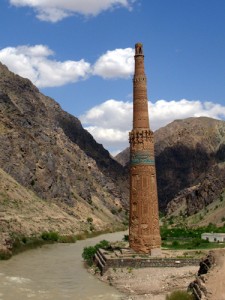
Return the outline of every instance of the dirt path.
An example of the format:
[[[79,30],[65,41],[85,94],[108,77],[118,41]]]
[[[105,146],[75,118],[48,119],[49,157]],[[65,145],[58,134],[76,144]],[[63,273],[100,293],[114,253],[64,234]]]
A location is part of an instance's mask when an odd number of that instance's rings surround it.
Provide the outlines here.
[[[211,269],[207,275],[206,287],[208,292],[207,295],[207,300],[225,300],[225,249],[220,249],[212,251],[215,258],[215,266]]]

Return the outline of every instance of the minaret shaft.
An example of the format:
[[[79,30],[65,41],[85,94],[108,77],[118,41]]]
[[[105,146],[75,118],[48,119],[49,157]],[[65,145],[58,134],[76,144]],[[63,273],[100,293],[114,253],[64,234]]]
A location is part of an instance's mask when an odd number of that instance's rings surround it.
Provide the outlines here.
[[[134,107],[133,112],[133,129],[136,128],[142,128],[149,129],[148,106],[147,95],[147,90],[146,86],[147,82],[144,69],[144,55],[142,54],[138,54],[136,51],[135,58],[135,71],[133,79],[133,103]]]
[[[160,249],[161,241],[159,228],[158,205],[158,201],[154,155],[154,148],[153,133],[150,129],[149,125],[148,106],[146,79],[144,68],[144,58],[142,44],[139,43],[135,45],[135,69],[133,81],[133,130],[129,133],[130,151],[130,210],[129,237],[130,247],[137,252],[143,252],[152,254]]]

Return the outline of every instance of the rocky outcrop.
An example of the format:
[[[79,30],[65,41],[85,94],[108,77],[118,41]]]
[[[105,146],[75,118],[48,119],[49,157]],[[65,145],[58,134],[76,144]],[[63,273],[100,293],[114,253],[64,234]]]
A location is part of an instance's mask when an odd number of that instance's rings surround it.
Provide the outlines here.
[[[190,118],[183,120],[177,120],[155,132],[155,141],[156,161],[160,203],[162,208],[165,208],[168,202],[172,199],[182,190],[202,182],[207,177],[210,172],[214,176],[215,171],[210,171],[219,163],[225,161],[224,151],[223,151],[225,140],[225,122],[204,117],[198,118]]]
[[[55,203],[66,213],[74,218],[74,222],[78,222],[77,231],[89,229],[89,225],[86,221],[87,217],[93,218],[93,228],[100,229],[110,227],[114,224],[121,224],[125,219],[124,209],[127,209],[128,201],[128,188],[123,168],[120,164],[110,157],[108,151],[104,149],[102,145],[98,144],[88,132],[84,130],[79,120],[75,117],[63,111],[57,103],[52,99],[43,95],[30,81],[10,72],[4,65],[0,64],[0,168],[10,175],[22,186],[33,191],[39,198]]]
[[[209,252],[209,253],[206,258],[201,261],[200,264],[199,270],[195,280],[189,284],[188,290],[191,291],[195,300],[207,299],[207,295],[208,293],[206,285],[206,276],[205,276],[212,267],[214,266],[215,262],[215,258],[212,252]]]
[[[196,181],[197,184],[189,188],[185,189],[178,193],[178,195],[168,203],[166,211],[169,216],[175,212],[177,214],[179,210],[182,211],[182,215],[190,216],[194,214],[207,207],[211,203],[216,200],[221,196],[225,189],[225,163],[219,163],[210,168],[207,175],[203,175],[199,177]]]
[[[115,160],[121,164],[121,165],[125,167],[129,165],[128,164],[130,159],[130,148],[126,148],[126,149],[119,153],[115,156]]]
[[[154,133],[155,143],[155,152],[157,176],[159,203],[160,209],[165,211],[168,203],[174,198],[173,204],[169,204],[168,211],[173,210],[178,203],[187,205],[188,214],[192,214],[213,201],[220,195],[225,185],[225,176],[223,164],[225,161],[225,122],[205,117],[191,118],[183,120],[177,120],[158,130]],[[129,147],[116,157],[122,164],[127,165],[129,158]]]

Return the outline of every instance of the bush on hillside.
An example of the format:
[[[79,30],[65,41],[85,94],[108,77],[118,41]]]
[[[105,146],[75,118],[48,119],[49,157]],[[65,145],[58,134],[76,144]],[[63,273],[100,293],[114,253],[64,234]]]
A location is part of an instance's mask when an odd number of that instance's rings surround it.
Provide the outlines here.
[[[56,232],[51,231],[49,232],[43,232],[41,236],[42,239],[46,241],[54,241],[54,242],[59,240],[59,234]]]

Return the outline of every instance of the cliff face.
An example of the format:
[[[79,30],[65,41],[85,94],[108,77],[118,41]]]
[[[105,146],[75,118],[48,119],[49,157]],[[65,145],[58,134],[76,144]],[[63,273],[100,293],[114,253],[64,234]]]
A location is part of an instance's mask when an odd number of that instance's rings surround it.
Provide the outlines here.
[[[202,182],[209,176],[211,182],[218,172],[215,171],[217,165],[225,160],[224,152],[225,134],[225,122],[204,117],[198,118],[189,118],[185,120],[178,120],[173,122],[167,126],[155,132],[155,138],[156,142],[155,146],[159,191],[159,195],[162,207],[165,208],[168,202],[175,197],[177,193],[184,189]]]
[[[97,229],[103,229],[112,224],[120,224],[124,218],[123,212],[117,213],[127,207],[128,201],[128,188],[125,179],[123,167],[110,157],[109,153],[99,144],[93,138],[82,126],[78,119],[63,111],[57,103],[52,99],[43,95],[30,81],[10,72],[4,65],[0,64],[0,168],[10,175],[21,185],[31,190],[39,197],[55,203],[70,215],[80,222],[80,230],[88,229],[87,217],[91,216]],[[82,206],[83,210],[78,208]]]
[[[221,193],[225,187],[225,176],[223,163],[225,160],[225,122],[205,117],[198,118],[190,118],[183,120],[177,120],[158,130],[154,133],[155,141],[155,152],[157,176],[159,201],[161,210],[166,210],[167,204],[176,197],[176,199],[169,206],[167,210],[170,213],[185,201],[186,205],[187,214],[193,214],[216,199]],[[129,156],[129,148],[119,154],[116,158],[125,165]]]

